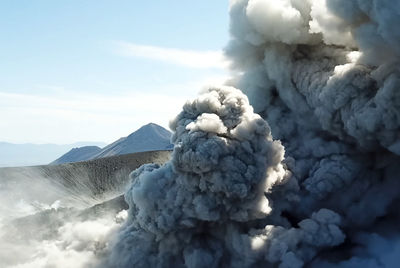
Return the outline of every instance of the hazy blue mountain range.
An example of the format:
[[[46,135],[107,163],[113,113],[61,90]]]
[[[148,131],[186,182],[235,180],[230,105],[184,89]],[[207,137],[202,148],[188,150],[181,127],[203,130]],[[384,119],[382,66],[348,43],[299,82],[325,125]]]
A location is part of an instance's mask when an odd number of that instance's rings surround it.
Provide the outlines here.
[[[51,163],[52,164],[59,164],[71,162],[75,162],[112,156],[121,155],[139,152],[162,150],[170,150],[173,146],[170,142],[171,135],[172,133],[166,129],[154,123],[148,123],[126,137],[123,137],[108,145],[102,149],[94,146],[87,146],[79,148],[74,148]]]
[[[107,144],[100,142],[79,142],[71,144],[62,145],[54,144],[16,144],[4,142],[0,142],[0,167],[15,166],[23,166],[40,165],[47,164],[66,152],[67,152],[73,148],[85,146],[98,146],[103,147]]]

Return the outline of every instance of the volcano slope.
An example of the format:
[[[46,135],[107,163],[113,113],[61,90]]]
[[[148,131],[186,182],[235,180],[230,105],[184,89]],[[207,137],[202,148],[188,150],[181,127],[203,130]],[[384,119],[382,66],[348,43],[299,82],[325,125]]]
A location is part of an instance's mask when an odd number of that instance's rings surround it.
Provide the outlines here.
[[[122,195],[126,186],[129,182],[129,173],[145,163],[163,164],[170,159],[170,151],[151,151],[104,158],[81,162],[56,165],[7,168],[0,168],[0,267],[90,267],[96,264],[107,249],[107,244],[113,232],[121,223],[126,215],[127,205]]]

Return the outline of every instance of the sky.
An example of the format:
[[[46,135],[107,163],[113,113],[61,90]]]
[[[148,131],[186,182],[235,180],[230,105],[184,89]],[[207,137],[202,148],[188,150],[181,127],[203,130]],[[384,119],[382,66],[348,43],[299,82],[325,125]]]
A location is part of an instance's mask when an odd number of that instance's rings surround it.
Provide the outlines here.
[[[168,123],[180,110],[187,99],[194,98],[200,89],[206,85],[222,83],[227,76],[226,63],[222,51],[229,38],[228,31],[228,1],[205,0],[201,1],[135,1],[75,0],[63,1],[41,0],[21,0],[17,1],[0,1],[0,141],[16,143],[48,143],[65,144],[80,141],[95,141],[110,142],[127,135],[146,123],[153,122],[168,128]]]

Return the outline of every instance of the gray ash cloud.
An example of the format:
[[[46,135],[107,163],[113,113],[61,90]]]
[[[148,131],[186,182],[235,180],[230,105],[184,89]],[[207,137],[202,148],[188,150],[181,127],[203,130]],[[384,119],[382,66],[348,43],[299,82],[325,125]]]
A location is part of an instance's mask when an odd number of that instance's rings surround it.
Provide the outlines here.
[[[400,186],[400,35],[396,28],[400,21],[400,2],[385,0],[277,0],[235,0],[230,3],[231,38],[225,52],[232,61],[232,79],[227,83],[232,86],[211,88],[184,106],[182,111],[172,123],[174,148],[172,160],[163,166],[146,165],[132,173],[132,184],[125,197],[130,206],[128,219],[121,231],[107,266],[120,267],[318,267],[352,267],[362,265],[372,267],[393,267],[398,262]]]

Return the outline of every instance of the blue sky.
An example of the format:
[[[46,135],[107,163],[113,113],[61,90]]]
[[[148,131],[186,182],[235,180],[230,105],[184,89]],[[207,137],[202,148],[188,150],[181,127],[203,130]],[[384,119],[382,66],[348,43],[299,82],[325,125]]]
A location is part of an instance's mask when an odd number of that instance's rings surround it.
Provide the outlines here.
[[[149,121],[168,126],[168,120],[178,112],[186,99],[194,97],[202,85],[222,82],[227,73],[221,52],[228,39],[228,1],[174,1],[127,1],[71,0],[67,1],[21,0],[21,1],[0,1],[0,141],[20,143],[68,143],[87,140],[110,142],[129,133]]]

